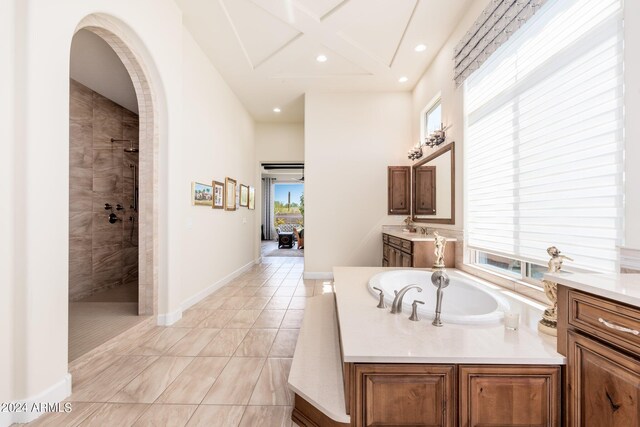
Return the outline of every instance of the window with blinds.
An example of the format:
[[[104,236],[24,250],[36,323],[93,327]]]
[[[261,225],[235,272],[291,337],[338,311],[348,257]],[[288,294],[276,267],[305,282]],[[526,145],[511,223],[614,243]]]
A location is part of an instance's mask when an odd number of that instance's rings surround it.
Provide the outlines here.
[[[467,243],[470,248],[540,264],[548,260],[547,247],[554,245],[576,261],[565,263],[565,267],[611,272],[618,271],[618,250],[623,230],[623,16],[621,0],[550,0],[476,71],[464,82],[465,132],[465,230]]]

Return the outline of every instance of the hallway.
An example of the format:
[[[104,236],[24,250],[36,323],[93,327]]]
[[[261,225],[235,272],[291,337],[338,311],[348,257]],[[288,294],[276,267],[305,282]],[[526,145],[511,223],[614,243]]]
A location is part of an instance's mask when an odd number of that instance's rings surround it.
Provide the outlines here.
[[[331,286],[320,281],[303,281],[302,276],[302,258],[269,258],[182,314],[183,318],[170,327],[151,326],[141,339],[134,330],[126,332],[109,350],[70,370],[73,376],[73,393],[67,401],[72,402],[73,412],[45,415],[29,425],[37,426],[115,425],[124,426],[237,426],[291,426],[292,393],[287,389],[287,378],[307,298],[331,290]]]

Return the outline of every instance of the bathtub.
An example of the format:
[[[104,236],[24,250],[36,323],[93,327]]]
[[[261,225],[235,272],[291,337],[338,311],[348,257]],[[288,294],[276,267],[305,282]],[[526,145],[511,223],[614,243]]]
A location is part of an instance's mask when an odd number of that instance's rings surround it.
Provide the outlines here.
[[[509,310],[509,303],[507,299],[483,285],[463,276],[454,269],[445,270],[450,278],[450,285],[445,289],[442,302],[441,319],[444,324],[491,324],[500,323],[504,316],[504,312]],[[394,298],[394,290],[399,290],[410,284],[416,284],[422,288],[422,293],[413,288],[405,294],[403,301],[403,316],[408,316],[411,312],[411,307],[413,300],[425,301],[425,305],[418,305],[418,312],[421,318],[433,320],[435,314],[436,296],[436,288],[431,281],[431,271],[419,270],[395,270],[377,274],[369,280],[368,287],[371,294],[378,299],[379,292],[372,287],[383,289],[387,306],[390,307]]]

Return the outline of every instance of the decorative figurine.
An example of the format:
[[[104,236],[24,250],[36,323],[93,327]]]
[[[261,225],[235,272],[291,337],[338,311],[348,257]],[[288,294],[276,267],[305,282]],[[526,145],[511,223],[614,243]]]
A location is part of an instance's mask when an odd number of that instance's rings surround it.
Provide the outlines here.
[[[406,231],[410,233],[414,233],[416,230],[416,228],[411,217],[412,216],[409,216],[403,220],[406,226]]]
[[[435,261],[433,267],[435,269],[445,269],[444,258],[444,254],[446,243],[446,239],[444,236],[440,236],[437,231],[434,234],[434,247]]]
[[[538,330],[543,333],[554,336],[557,336],[557,283],[546,280],[543,280],[544,289],[545,293],[551,304],[544,312],[543,316],[538,325]],[[561,270],[564,259],[572,261],[574,260],[566,255],[561,255],[561,251],[553,245],[547,249],[547,252],[551,257],[548,263],[548,273],[556,273]]]

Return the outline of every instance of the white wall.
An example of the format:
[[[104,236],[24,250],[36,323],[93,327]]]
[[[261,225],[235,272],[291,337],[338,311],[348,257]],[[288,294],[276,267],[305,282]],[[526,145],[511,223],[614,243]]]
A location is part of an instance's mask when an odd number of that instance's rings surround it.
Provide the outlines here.
[[[307,93],[305,105],[305,274],[332,272],[333,266],[381,266],[382,243],[381,238],[381,227],[386,224],[399,223],[405,217],[387,215],[387,166],[408,164],[406,153],[411,144],[411,93]]]
[[[255,130],[255,140],[256,158],[258,162],[300,162],[304,161],[304,123],[257,123]]]
[[[183,113],[184,137],[181,144],[180,198],[179,204],[182,208],[180,218],[181,238],[178,264],[181,268],[180,293],[180,304],[218,282],[241,267],[254,262],[254,242],[258,240],[253,227],[258,211],[240,207],[235,212],[201,206],[191,206],[190,194],[184,190],[190,188],[191,181],[210,183],[212,179],[223,182],[226,176],[236,179],[239,184],[258,186],[260,177],[256,175],[254,149],[254,125],[252,119],[188,32],[183,33],[183,72],[184,76],[183,105],[188,106]],[[178,310],[179,306],[171,306],[169,311]]]
[[[67,370],[68,290],[69,56],[72,37],[82,19],[98,11],[117,25],[118,30],[145,66],[157,106],[156,122],[159,139],[158,226],[158,297],[159,315],[180,309],[185,299],[252,260],[253,241],[247,225],[242,224],[242,212],[223,217],[218,212],[191,210],[189,203],[189,180],[220,178],[230,174],[242,181],[255,179],[253,171],[254,156],[252,120],[211,66],[203,62],[203,55],[193,41],[183,33],[181,13],[172,0],[148,0],[130,1],[71,0],[53,3],[47,0],[3,1],[0,16],[0,59],[16,67],[2,67],[0,113],[2,136],[8,143],[0,144],[3,180],[1,193],[7,210],[1,221],[2,233],[1,258],[0,332],[3,338],[0,347],[0,401],[27,399],[40,395],[50,401],[64,398],[69,389]],[[218,245],[228,247],[230,240],[244,242],[246,247],[234,247],[238,255],[215,260]],[[195,281],[192,267],[194,260],[214,270]],[[219,229],[226,226],[232,239],[216,241],[207,228]],[[46,187],[46,191],[13,191],[13,183],[25,189]],[[4,310],[7,300],[14,311]],[[12,373],[15,381],[5,374],[5,369]]]
[[[463,103],[463,88],[456,88],[453,79],[453,52],[456,45],[468,30],[487,4],[488,0],[475,0],[471,5],[437,55],[418,82],[412,93],[412,141],[418,141],[420,133],[420,115],[424,108],[440,94],[442,106],[442,121],[445,127],[450,126],[447,130],[447,142],[455,141],[455,183],[456,187],[455,198],[455,225],[438,224],[438,228],[463,230],[463,143],[463,122],[464,118]],[[424,152],[424,157],[442,147],[432,149],[426,148]]]

